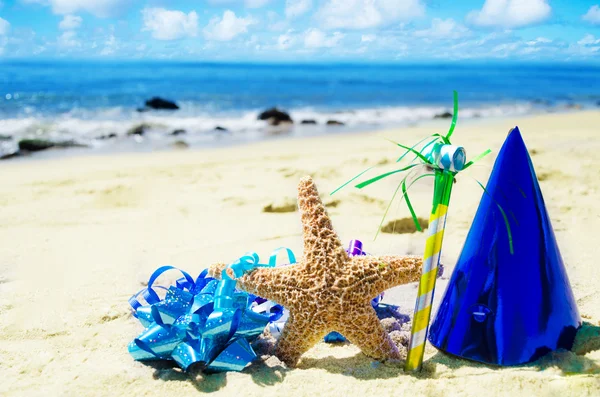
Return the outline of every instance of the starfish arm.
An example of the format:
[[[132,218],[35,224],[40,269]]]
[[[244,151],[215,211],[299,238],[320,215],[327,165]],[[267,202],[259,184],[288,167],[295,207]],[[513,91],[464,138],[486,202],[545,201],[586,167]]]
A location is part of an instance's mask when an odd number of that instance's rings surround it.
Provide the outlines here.
[[[305,177],[300,180],[298,187],[298,204],[301,215],[301,219],[303,230],[304,253],[305,263],[315,267],[317,263],[327,263],[329,267],[338,265],[348,260],[348,256],[333,228],[332,223],[322,202],[315,184],[311,177]]]
[[[396,359],[400,359],[400,355],[398,350],[381,324],[374,309],[369,305],[365,305],[352,310],[340,317],[338,326],[336,330],[358,347],[364,354],[377,360]]]
[[[302,313],[290,312],[290,316],[276,345],[276,356],[290,367],[295,367],[302,354],[321,341],[328,332],[324,319],[309,316],[308,313]]]
[[[270,300],[285,306],[288,306],[290,300],[295,299],[296,291],[300,290],[302,278],[298,275],[302,265],[298,264],[273,268],[259,268],[248,273],[237,279],[237,287],[243,290]],[[209,276],[217,279],[221,279],[222,271],[228,266],[222,262],[209,266]],[[233,273],[227,273],[232,277]]]
[[[418,281],[421,275],[421,270],[423,261],[421,256],[356,256],[351,259],[352,267],[361,269],[357,277],[359,281],[368,291],[368,296],[375,297],[386,290],[402,284]]]
[[[222,262],[217,262],[219,263],[211,264],[208,268],[208,277],[214,278],[219,280],[221,279],[222,271],[227,268],[228,265]]]

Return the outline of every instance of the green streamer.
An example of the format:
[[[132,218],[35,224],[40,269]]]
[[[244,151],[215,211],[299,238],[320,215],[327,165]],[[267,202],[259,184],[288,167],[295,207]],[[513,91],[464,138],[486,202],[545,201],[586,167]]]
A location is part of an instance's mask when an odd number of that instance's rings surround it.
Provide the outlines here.
[[[401,200],[405,199],[411,215],[414,214],[414,210],[408,198],[408,191],[412,185],[421,179],[425,177],[433,176],[436,174],[423,174],[411,181],[407,189],[405,186],[405,183],[408,175],[404,177],[402,181],[398,185],[387,207],[383,216],[376,234],[375,238],[378,236],[381,229],[386,218],[392,203],[397,194],[399,189],[402,187],[403,191],[403,194],[400,199]],[[421,227],[415,214],[413,218],[417,230],[422,231]]]
[[[462,170],[465,170],[476,162],[480,160],[492,152],[490,151],[492,150],[488,149],[467,163],[465,165]]]
[[[511,229],[508,218],[504,210],[491,194],[488,191],[483,185],[482,183],[477,180],[476,181],[484,191],[494,202],[500,211],[504,220],[508,235],[510,254],[514,254],[513,246],[513,242]]]
[[[331,191],[330,195],[336,194],[335,193],[343,188],[361,176],[372,169],[376,167],[377,166],[372,166],[365,170],[360,173],[337,188],[332,192]]]
[[[388,140],[396,145],[405,149],[413,153],[423,161],[427,164],[434,166],[436,166],[431,162],[424,156],[418,151],[412,148],[393,141],[388,139]]]
[[[447,143],[449,144],[450,137],[451,137],[454,131],[455,127],[457,123],[458,113],[458,94],[456,90],[454,90],[453,93],[454,110],[451,125],[448,134],[446,135]]]
[[[422,164],[412,164],[408,166],[400,169],[381,174],[368,180],[358,184],[354,187],[361,189],[371,184],[388,176],[408,170],[421,165]]]

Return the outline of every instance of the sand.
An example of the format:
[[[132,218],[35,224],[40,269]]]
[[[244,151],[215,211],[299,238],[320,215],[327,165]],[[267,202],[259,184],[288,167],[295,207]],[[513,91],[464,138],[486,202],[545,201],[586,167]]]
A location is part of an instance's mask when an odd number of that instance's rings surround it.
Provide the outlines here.
[[[302,247],[299,214],[291,210],[299,177],[312,174],[328,206],[341,240],[362,239],[368,252],[376,254],[421,254],[424,243],[423,233],[383,234],[372,241],[387,202],[395,187],[393,177],[363,190],[347,189],[330,198],[327,193],[367,166],[381,161],[383,170],[389,169],[400,150],[381,138],[387,137],[410,144],[432,132],[444,132],[448,125],[443,121],[401,130],[298,139],[284,139],[221,149],[91,156],[0,163],[0,395],[46,396],[131,395],[193,395],[209,392],[215,395],[413,395],[508,395],[575,396],[600,395],[600,266],[596,263],[600,159],[600,112],[585,112],[475,121],[460,124],[453,139],[474,156],[489,147],[497,153],[509,129],[517,123],[530,150],[577,302],[586,325],[577,342],[577,352],[558,351],[530,365],[511,368],[496,368],[451,358],[428,346],[423,374],[405,375],[400,365],[375,363],[351,345],[319,344],[305,355],[297,369],[286,369],[274,356],[239,373],[187,375],[167,364],[147,365],[132,360],[125,347],[143,328],[129,313],[127,298],[141,287],[155,268],[167,263],[196,274],[215,261],[232,261],[250,249],[266,257],[275,247],[288,246],[301,256]],[[447,270],[437,289],[436,302],[440,300],[482,194],[472,177],[486,182],[496,155],[491,155],[459,178],[453,194],[442,258]],[[384,299],[410,314],[416,293],[415,283],[390,290]],[[431,200],[431,182],[414,186],[411,197],[419,215],[426,219]],[[404,205],[393,205],[388,220],[405,218],[409,215]]]

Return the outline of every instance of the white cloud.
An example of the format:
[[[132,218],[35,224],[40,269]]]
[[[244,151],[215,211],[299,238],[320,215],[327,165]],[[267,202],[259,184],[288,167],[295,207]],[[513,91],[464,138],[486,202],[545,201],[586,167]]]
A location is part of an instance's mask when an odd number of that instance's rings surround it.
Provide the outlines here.
[[[304,44],[306,48],[321,48],[328,47],[326,48],[336,47],[343,38],[345,35],[339,32],[335,32],[330,36],[326,35],[325,33],[320,30],[315,28],[311,28],[305,32],[304,37]]]
[[[488,27],[515,28],[537,23],[544,21],[551,15],[551,8],[547,0],[486,0],[481,10],[471,11],[467,16],[467,21],[477,26]]]
[[[74,31],[64,31],[58,38],[57,43],[59,47],[66,48],[76,48],[81,46],[81,42],[78,40],[77,33]]]
[[[312,7],[312,0],[286,0],[285,9],[285,14],[287,18],[295,18],[300,16],[304,14],[309,11]]]
[[[204,29],[204,35],[207,40],[222,41],[229,41],[239,35],[247,32],[249,26],[256,23],[252,18],[248,17],[249,18],[236,17],[235,13],[230,10],[226,10],[224,13],[222,18],[214,17],[210,20],[208,25]]]
[[[420,0],[405,0],[401,1],[395,0],[327,0],[317,12],[316,17],[320,22],[322,27],[326,29],[336,29],[340,28],[355,29],[363,29],[375,27],[401,21],[408,21],[425,14],[425,7]]]
[[[367,34],[361,36],[361,43],[367,43],[375,41],[377,37],[375,34]]]
[[[279,36],[277,42],[277,48],[281,50],[286,50],[288,49],[295,44],[296,40],[296,38],[293,34],[293,30],[289,30],[288,32]]]
[[[10,30],[10,23],[6,20],[0,17],[0,36],[2,36],[7,35],[9,30]]]
[[[582,17],[583,20],[592,24],[600,24],[600,6],[598,5],[594,5],[590,7],[590,9]]]
[[[198,17],[196,12],[192,11],[186,15],[183,11],[173,10],[167,10],[163,8],[145,8],[141,11],[144,25],[142,31],[151,31],[154,38],[160,40],[174,40],[186,37],[192,37],[196,36],[198,28]]]
[[[596,39],[594,35],[590,34],[586,34],[582,39],[576,43],[582,46],[586,46],[600,44],[600,39]]]
[[[286,19],[281,17],[277,12],[273,11],[267,11],[268,29],[275,32],[281,32],[289,30],[289,21]]]
[[[534,46],[540,44],[545,44],[552,43],[552,40],[543,37],[539,37],[534,40],[532,40],[525,43],[529,46]]]
[[[100,55],[105,56],[111,55],[115,53],[119,47],[119,45],[118,41],[114,35],[115,34],[111,34],[104,43],[104,48],[100,51]]]
[[[51,6],[52,10],[55,14],[73,14],[79,12],[84,11],[99,17],[106,17],[114,15],[120,11],[123,7],[124,0],[20,0],[25,3],[36,3],[48,6]]]
[[[82,18],[76,15],[72,15],[68,14],[70,15],[65,15],[59,24],[59,28],[62,30],[73,30],[79,28],[82,22]]]
[[[446,19],[434,18],[431,23],[431,27],[427,29],[415,31],[414,35],[418,37],[437,39],[458,39],[467,36],[471,33],[469,29],[450,18]]]
[[[569,45],[567,51],[571,54],[576,57],[582,57],[586,58],[591,56],[592,57],[597,57],[600,53],[600,39],[591,34],[587,34],[580,40],[576,42],[578,43]]]

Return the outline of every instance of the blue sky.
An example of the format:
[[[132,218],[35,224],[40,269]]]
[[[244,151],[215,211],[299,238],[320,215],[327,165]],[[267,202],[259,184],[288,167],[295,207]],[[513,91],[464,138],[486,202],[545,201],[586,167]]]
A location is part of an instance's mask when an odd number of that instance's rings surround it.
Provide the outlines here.
[[[246,0],[0,0],[0,58],[39,59],[163,59],[201,61],[433,61],[484,59],[575,61],[600,61],[600,0],[594,0]]]

